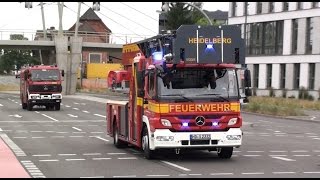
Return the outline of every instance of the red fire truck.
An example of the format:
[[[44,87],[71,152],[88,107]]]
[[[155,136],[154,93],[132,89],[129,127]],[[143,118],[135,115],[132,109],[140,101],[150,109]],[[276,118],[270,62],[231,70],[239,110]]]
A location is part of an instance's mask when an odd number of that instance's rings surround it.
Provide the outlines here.
[[[62,80],[62,76],[64,76],[64,70],[60,71],[56,65],[48,66],[50,65],[37,65],[33,66],[29,66],[23,67],[20,73],[20,96],[22,108],[31,111],[34,105],[45,106],[47,110],[51,109],[60,110],[60,104],[62,100],[62,86],[61,84]]]
[[[240,71],[244,72],[243,89],[246,97],[251,95],[251,88],[250,71],[245,68],[245,52],[244,41],[241,37],[240,29],[236,26],[208,26],[182,25],[174,33],[160,35],[134,43],[123,45],[123,66],[130,74],[129,96],[127,101],[107,101],[106,108],[107,132],[114,140],[114,145],[119,148],[130,144],[142,149],[146,158],[151,159],[162,149],[172,149],[178,154],[181,149],[196,149],[216,151],[220,158],[231,158],[234,147],[239,148],[242,143],[242,119],[240,111],[240,81],[239,77]]]

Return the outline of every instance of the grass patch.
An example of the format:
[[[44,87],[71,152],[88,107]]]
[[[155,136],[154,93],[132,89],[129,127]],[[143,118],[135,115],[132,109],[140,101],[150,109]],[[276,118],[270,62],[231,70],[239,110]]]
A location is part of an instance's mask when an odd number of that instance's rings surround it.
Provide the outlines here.
[[[102,88],[90,89],[83,88],[81,89],[77,89],[77,92],[84,93],[91,93],[105,95],[117,96],[121,96],[122,95],[123,97],[123,93],[113,92],[106,88]]]
[[[243,107],[244,112],[245,111],[264,114],[280,116],[298,116],[305,115],[302,110],[320,110],[320,102],[318,101],[301,100],[297,99],[274,97],[259,97],[253,96],[255,97],[249,97],[249,103]]]
[[[14,85],[10,84],[6,85],[0,84],[0,91],[20,91],[20,86],[18,85]]]

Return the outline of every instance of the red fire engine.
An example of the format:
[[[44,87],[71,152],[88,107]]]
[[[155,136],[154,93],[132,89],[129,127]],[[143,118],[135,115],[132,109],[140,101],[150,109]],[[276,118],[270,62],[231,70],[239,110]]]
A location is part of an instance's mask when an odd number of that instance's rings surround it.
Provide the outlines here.
[[[173,149],[178,154],[181,149],[198,149],[216,151],[220,158],[231,158],[234,147],[240,147],[242,143],[242,118],[240,112],[240,103],[239,70],[245,71],[244,86],[246,97],[251,95],[250,71],[245,68],[244,41],[241,37],[240,29],[236,26],[205,26],[183,25],[173,33],[160,35],[134,43],[124,45],[122,58],[125,69],[130,74],[129,95],[128,101],[108,101],[106,107],[107,133],[113,137],[115,146],[119,148],[129,144],[136,146],[142,149],[146,158],[152,159],[158,150],[165,149]]]
[[[20,96],[22,108],[31,111],[34,105],[45,106],[47,110],[51,109],[60,110],[60,104],[62,100],[62,94],[61,96],[62,89],[61,80],[62,82],[61,76],[64,76],[64,72],[62,69],[61,72],[55,64],[55,66],[39,65],[29,66],[23,67],[20,73]]]

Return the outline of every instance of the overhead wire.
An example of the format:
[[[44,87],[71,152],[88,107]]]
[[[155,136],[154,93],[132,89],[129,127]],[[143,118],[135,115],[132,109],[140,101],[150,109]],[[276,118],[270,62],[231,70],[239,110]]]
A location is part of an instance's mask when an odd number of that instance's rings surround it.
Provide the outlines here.
[[[122,4],[132,9],[133,9],[138,12],[156,21],[158,21],[158,20],[140,11],[122,2],[119,2]]]

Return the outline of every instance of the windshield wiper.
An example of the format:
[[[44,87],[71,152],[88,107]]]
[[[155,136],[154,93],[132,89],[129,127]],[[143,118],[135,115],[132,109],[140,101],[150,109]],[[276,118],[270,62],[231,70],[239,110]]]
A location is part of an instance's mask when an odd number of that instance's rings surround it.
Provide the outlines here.
[[[224,96],[219,96],[222,94],[211,93],[207,93],[209,94],[199,94],[196,96],[207,95],[214,95],[214,96],[224,100],[225,101],[229,102],[229,100],[228,99],[223,97]]]
[[[181,94],[170,94],[166,95],[161,95],[164,96],[179,96],[187,100],[188,101],[193,102],[193,100],[186,97]]]

